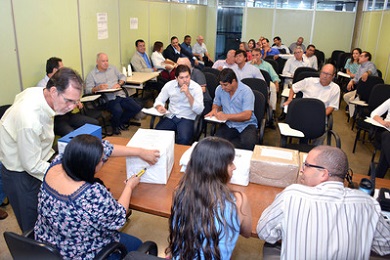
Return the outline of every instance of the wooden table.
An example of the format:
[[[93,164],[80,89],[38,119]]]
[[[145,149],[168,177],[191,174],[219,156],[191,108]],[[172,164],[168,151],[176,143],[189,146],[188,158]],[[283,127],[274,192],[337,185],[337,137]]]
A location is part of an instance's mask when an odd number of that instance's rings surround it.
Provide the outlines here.
[[[138,89],[143,89],[145,83],[150,80],[157,77],[160,73],[161,72],[133,72],[131,77],[127,77],[126,81],[126,85],[123,86],[126,87]]]
[[[175,161],[171,175],[166,185],[140,183],[134,190],[131,198],[130,207],[132,209],[151,214],[168,218],[170,215],[172,195],[183,173],[180,173],[179,161],[182,154],[190,147],[182,145],[175,145]],[[252,212],[252,237],[258,237],[256,231],[257,223],[262,213],[274,200],[275,196],[283,190],[282,188],[261,185],[250,183],[247,187],[235,185],[229,185],[232,189],[243,192],[248,196]],[[108,160],[100,171],[96,176],[102,179],[113,195],[117,199],[123,191],[124,185],[124,181],[126,178],[126,158],[114,157]],[[126,145],[129,140],[121,137],[107,137],[106,139],[115,144]],[[384,179],[376,179],[376,188],[386,187],[390,187],[390,180]],[[361,179],[368,176],[357,174],[353,174],[353,181],[359,183]]]

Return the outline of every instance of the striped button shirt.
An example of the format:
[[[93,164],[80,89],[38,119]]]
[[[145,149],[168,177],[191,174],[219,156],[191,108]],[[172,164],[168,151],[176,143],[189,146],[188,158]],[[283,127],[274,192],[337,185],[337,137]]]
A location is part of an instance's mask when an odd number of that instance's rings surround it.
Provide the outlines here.
[[[328,181],[313,187],[298,184],[294,184],[288,187],[276,197],[274,202],[264,211],[257,225],[257,232],[260,239],[273,243],[282,240],[281,259],[369,259],[371,249],[380,254],[390,254],[390,227],[380,213],[381,209],[377,201],[359,190],[345,188],[341,182]]]

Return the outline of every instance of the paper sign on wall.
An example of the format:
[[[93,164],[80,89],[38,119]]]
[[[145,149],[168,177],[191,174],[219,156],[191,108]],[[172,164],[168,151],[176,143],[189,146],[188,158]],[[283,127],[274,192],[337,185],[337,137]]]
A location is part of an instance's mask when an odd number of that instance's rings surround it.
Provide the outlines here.
[[[98,37],[99,41],[101,39],[107,39],[108,37],[108,18],[107,13],[97,13],[97,21]]]
[[[138,29],[138,18],[130,18],[130,29],[134,30]]]

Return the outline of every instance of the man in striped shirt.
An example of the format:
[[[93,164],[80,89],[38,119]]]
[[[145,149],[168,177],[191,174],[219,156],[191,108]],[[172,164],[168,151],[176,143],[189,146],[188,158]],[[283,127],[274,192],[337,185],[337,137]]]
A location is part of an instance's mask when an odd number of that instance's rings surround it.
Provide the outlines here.
[[[381,255],[390,254],[390,225],[385,222],[378,202],[362,191],[343,187],[343,181],[348,170],[348,159],[344,152],[338,148],[327,146],[318,146],[311,150],[302,166],[301,184],[294,184],[288,187],[276,197],[274,202],[264,211],[257,225],[257,232],[260,239],[273,243],[282,240],[281,259],[369,259],[371,250]]]

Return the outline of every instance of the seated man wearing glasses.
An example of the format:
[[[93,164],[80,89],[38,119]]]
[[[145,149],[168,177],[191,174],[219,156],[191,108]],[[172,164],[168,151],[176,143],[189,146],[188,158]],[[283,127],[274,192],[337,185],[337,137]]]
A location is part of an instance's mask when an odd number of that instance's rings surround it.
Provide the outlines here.
[[[284,106],[288,105],[293,99],[295,93],[302,92],[303,94],[303,98],[315,98],[320,100],[325,103],[326,111],[326,116],[330,115],[334,110],[338,110],[339,106],[340,89],[338,85],[332,81],[335,75],[335,67],[331,64],[325,64],[320,73],[320,78],[314,77],[306,78],[292,85],[289,95],[288,100],[282,105]]]
[[[371,249],[381,255],[390,254],[390,227],[381,214],[381,209],[377,201],[366,193],[357,189],[345,188],[343,182],[349,168],[346,154],[339,148],[327,146],[317,146],[310,151],[301,169],[301,184],[293,184],[276,196],[275,200],[263,213],[257,225],[257,233],[260,239],[273,243],[282,240],[280,259],[369,259]],[[265,255],[272,250],[276,253],[276,249],[265,248]]]

